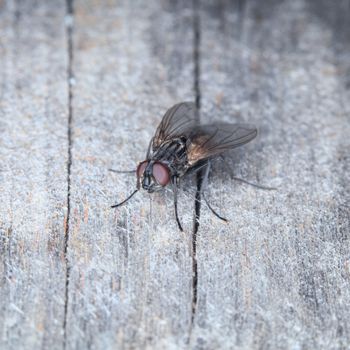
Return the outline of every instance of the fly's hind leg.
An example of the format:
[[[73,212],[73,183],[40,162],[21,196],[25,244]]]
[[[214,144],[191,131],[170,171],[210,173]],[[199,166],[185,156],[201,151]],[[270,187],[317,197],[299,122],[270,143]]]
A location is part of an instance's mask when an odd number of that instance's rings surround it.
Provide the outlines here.
[[[259,189],[268,190],[277,190],[277,188],[264,186],[262,185],[253,183],[241,178],[234,176],[233,175],[232,179],[246,184]]]
[[[205,194],[204,195],[204,190],[206,187],[208,183],[208,179],[210,168],[210,161],[208,161],[207,164],[206,169],[205,167],[202,183],[201,190],[201,194],[206,204],[213,214],[220,219],[226,222],[228,222],[228,219],[225,218],[216,212],[211,206],[207,200]]]
[[[225,167],[233,180],[238,181],[242,183],[246,184],[259,189],[268,190],[277,190],[277,188],[266,186],[254,183],[246,180],[242,178],[237,177],[230,174],[231,172],[231,170],[228,166],[223,155],[218,156],[221,158]]]
[[[201,193],[206,204],[213,214],[219,218],[220,219],[226,222],[228,222],[228,219],[225,218],[216,212],[211,206],[207,200],[204,194],[204,192]]]

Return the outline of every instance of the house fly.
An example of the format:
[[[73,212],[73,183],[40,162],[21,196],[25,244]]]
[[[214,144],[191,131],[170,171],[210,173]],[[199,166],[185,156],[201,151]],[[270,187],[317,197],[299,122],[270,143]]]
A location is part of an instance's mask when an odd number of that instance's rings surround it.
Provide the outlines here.
[[[149,144],[146,159],[139,163],[135,171],[127,171],[136,173],[137,181],[135,190],[123,201],[112,206],[113,209],[124,204],[142,188],[150,193],[161,190],[166,186],[171,185],[174,195],[174,204],[175,216],[179,229],[183,230],[178,216],[177,203],[177,195],[179,183],[179,179],[190,172],[195,172],[205,168],[205,177],[207,177],[211,160],[226,151],[244,145],[256,137],[258,131],[254,125],[244,124],[233,124],[218,122],[202,125],[198,123],[198,110],[193,102],[183,102],[175,105],[166,112]],[[217,214],[206,201],[210,210],[221,219],[226,221],[226,219]],[[254,185],[244,180],[239,180]],[[256,184],[255,186],[265,188]]]

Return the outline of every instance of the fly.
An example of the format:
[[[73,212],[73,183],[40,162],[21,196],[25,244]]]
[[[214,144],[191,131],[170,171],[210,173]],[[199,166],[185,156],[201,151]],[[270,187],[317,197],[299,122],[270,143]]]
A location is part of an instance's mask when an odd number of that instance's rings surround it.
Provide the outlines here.
[[[137,180],[136,189],[125,200],[112,206],[113,209],[124,204],[142,188],[150,193],[162,190],[166,186],[171,185],[174,193],[174,206],[175,216],[179,229],[183,231],[178,215],[177,204],[177,196],[179,181],[185,174],[205,169],[204,182],[208,178],[210,160],[226,151],[245,144],[255,138],[258,132],[254,125],[246,124],[233,124],[217,122],[210,124],[200,125],[197,120],[198,112],[194,103],[190,102],[183,102],[173,106],[166,112],[153,137],[150,142],[145,160],[139,163],[136,170],[126,172],[136,173]],[[225,221],[227,220],[215,212],[203,196],[209,208],[216,216]],[[250,183],[242,179],[234,178],[263,189],[273,189]]]

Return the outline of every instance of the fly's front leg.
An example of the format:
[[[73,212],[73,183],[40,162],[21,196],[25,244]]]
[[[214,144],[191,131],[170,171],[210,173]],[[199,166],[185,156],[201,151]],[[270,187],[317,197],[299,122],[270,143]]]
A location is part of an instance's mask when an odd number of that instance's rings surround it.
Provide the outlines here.
[[[223,221],[228,222],[228,220],[216,212],[211,206],[207,200],[205,194],[204,195],[204,190],[208,184],[208,179],[210,168],[211,165],[209,160],[208,159],[207,165],[204,171],[204,174],[202,182],[201,190],[201,194],[206,204],[213,214]]]
[[[121,174],[134,174],[136,173],[136,169],[134,170],[122,170],[108,169],[108,171]]]
[[[176,220],[179,228],[182,233],[183,231],[183,229],[179,219],[178,213],[178,209],[177,202],[178,204],[177,193],[178,195],[179,178],[176,176],[172,176],[171,181],[173,189],[174,199],[174,208]]]

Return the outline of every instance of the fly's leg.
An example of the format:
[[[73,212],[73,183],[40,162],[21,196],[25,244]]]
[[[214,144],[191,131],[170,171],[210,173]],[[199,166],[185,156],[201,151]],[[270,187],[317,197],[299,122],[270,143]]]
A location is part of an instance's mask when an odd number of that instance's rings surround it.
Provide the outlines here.
[[[205,197],[203,189],[207,186],[210,167],[210,161],[208,161],[203,178],[201,193],[206,204],[213,214],[223,221],[228,222],[228,220],[222,216],[217,213],[211,206]]]
[[[107,169],[110,171],[115,173],[124,174],[135,174],[136,172],[136,170],[123,170]]]
[[[233,176],[232,179],[249,185],[259,189],[268,190],[277,190],[277,188],[264,186],[259,184],[252,183],[244,179]]]
[[[174,208],[176,220],[179,228],[182,233],[183,231],[183,229],[179,219],[178,212],[178,207],[177,205],[178,201],[177,197],[178,189],[178,178],[177,176],[173,176],[171,180],[172,185],[173,189],[174,199]]]
[[[129,195],[126,199],[119,203],[111,206],[111,208],[116,208],[123,205],[124,204],[136,194],[136,191],[137,193],[139,189],[136,189],[134,192]]]
[[[277,190],[277,188],[265,186],[258,184],[253,183],[241,178],[235,176],[231,176],[232,179],[252,186],[259,189],[268,190]],[[231,171],[231,170],[228,166],[223,155],[218,156],[222,159],[224,165],[228,171],[229,175]]]
[[[219,218],[220,219],[226,222],[228,222],[228,219],[225,218],[217,213],[211,206],[207,200],[204,194],[204,192],[202,192],[202,195],[204,200],[206,204],[213,214]]]

